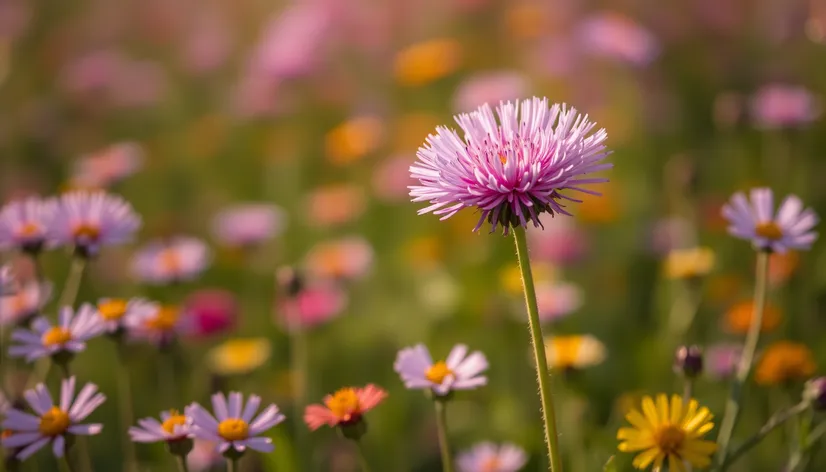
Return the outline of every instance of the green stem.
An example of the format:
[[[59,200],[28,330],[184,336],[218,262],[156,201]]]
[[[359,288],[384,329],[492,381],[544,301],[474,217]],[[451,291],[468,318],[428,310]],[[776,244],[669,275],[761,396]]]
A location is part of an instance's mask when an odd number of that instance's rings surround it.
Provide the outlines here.
[[[518,260],[522,278],[528,315],[532,346],[535,359],[544,426],[545,440],[549,455],[551,472],[562,472],[562,465],[558,439],[554,407],[551,395],[551,389],[550,374],[547,363],[544,341],[541,329],[535,290],[528,253],[525,228],[520,226],[512,228],[513,232]]]
[[[61,457],[58,461],[59,468],[61,472],[72,472],[73,470],[69,461],[68,458],[67,454],[64,453],[63,457]]]
[[[118,392],[118,404],[122,431],[128,429],[132,424],[134,420],[133,405],[128,364],[126,360],[125,347],[119,338],[116,342],[116,348],[119,365],[116,369],[116,376]],[[127,472],[132,472],[137,470],[137,462],[134,444],[127,435],[121,434],[123,452],[125,456],[125,468]]]
[[[83,273],[86,263],[86,258],[75,256],[72,260],[70,271],[58,302],[57,309],[58,311],[64,307],[73,307],[77,296]]]
[[[187,463],[186,456],[184,455],[176,455],[176,461],[179,472],[189,472],[188,464]]]
[[[57,362],[55,363],[60,369],[60,371],[63,379],[69,379],[71,376],[71,371],[69,367],[68,362]]]
[[[756,279],[754,295],[754,310],[742,353],[726,406],[717,441],[717,452],[715,464],[721,472],[728,466],[727,456],[729,444],[738,419],[742,400],[742,390],[752,368],[761,330],[767,294],[767,282],[769,259],[769,253],[765,251],[760,251],[757,256],[756,269]]]
[[[730,466],[740,457],[765,438],[767,435],[780,426],[784,424],[790,419],[806,411],[809,407],[809,403],[804,401],[794,406],[773,415],[761,429],[737,448],[733,450],[719,469],[721,472]]]
[[[686,376],[684,380],[683,397],[683,404],[688,405],[692,398],[693,394],[694,379],[692,377]]]
[[[236,458],[227,458],[227,472],[238,472],[238,459]]]
[[[454,469],[452,455],[447,435],[446,401],[442,399],[435,399],[434,402],[436,412],[437,428],[441,456],[443,468],[443,472],[453,472]]]
[[[357,454],[358,459],[362,472],[370,472],[370,468],[366,458],[362,444],[359,440],[354,440],[355,444],[356,444]]]
[[[290,335],[290,369],[291,377],[294,415],[299,418],[303,415],[303,411],[307,403],[308,393],[308,361],[307,334],[299,319],[299,313],[291,311],[285,314]],[[297,420],[294,424],[294,437],[298,460],[302,463],[308,455],[306,430],[301,422]],[[293,309],[292,299],[287,304],[289,310]]]

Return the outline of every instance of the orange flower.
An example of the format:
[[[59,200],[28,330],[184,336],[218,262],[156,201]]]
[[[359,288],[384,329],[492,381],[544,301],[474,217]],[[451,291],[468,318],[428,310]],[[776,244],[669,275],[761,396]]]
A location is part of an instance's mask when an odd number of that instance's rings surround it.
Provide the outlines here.
[[[786,282],[792,275],[799,265],[800,259],[799,254],[793,251],[789,251],[785,253],[774,253],[769,256],[769,282],[773,285],[780,285]]]
[[[366,207],[366,198],[362,188],[348,184],[336,184],[314,189],[307,197],[307,205],[310,222],[316,226],[322,227],[333,226],[350,222],[362,214]]]
[[[360,388],[345,387],[331,395],[327,395],[324,399],[324,404],[315,404],[307,406],[305,410],[304,420],[310,430],[314,431],[324,425],[332,427],[354,425],[360,422],[364,413],[375,407],[387,397],[386,391],[372,384]]]
[[[732,306],[725,314],[725,326],[727,331],[737,334],[743,334],[747,333],[754,313],[754,305],[753,301],[743,301]],[[777,328],[781,321],[781,313],[779,309],[771,304],[767,304],[764,311],[761,328],[761,332],[769,332]]]
[[[458,68],[461,61],[461,45],[454,39],[435,39],[411,45],[397,53],[395,60],[395,75],[398,82],[403,85],[410,86],[418,86],[425,85],[452,74]]]
[[[611,223],[617,219],[620,213],[617,188],[617,183],[613,182],[609,184],[594,186],[589,188],[602,194],[598,196],[589,194],[583,194],[576,196],[583,201],[577,208],[577,215],[580,220],[590,223]]]
[[[326,153],[329,160],[334,164],[342,165],[354,162],[375,151],[380,144],[384,128],[381,120],[374,116],[362,116],[344,122],[333,129],[326,135]]]
[[[804,380],[814,375],[817,367],[810,349],[804,344],[788,341],[779,341],[768,347],[762,356],[755,372],[755,382],[762,385],[774,385],[799,380]]]

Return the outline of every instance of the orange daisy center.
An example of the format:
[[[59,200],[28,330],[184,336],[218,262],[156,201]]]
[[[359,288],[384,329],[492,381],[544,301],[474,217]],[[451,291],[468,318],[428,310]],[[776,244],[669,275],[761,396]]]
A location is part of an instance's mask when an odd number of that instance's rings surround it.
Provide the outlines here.
[[[444,361],[439,361],[434,364],[426,371],[425,376],[428,380],[436,384],[441,384],[447,376],[454,375],[454,372],[448,367]]]
[[[354,388],[343,388],[325,400],[325,404],[332,413],[336,417],[343,421],[350,421],[360,413],[360,409],[359,398]]]
[[[33,237],[39,235],[41,231],[40,226],[35,223],[31,222],[27,222],[21,226],[18,232],[19,236],[25,238]]]
[[[98,305],[98,310],[104,320],[111,321],[116,321],[120,319],[125,315],[127,308],[127,302],[122,299],[111,299]]]
[[[218,434],[224,439],[228,441],[238,441],[247,439],[249,436],[249,426],[243,419],[237,418],[229,418],[218,424]]]
[[[83,223],[74,227],[72,234],[77,239],[82,239],[80,238],[91,240],[93,241],[98,239],[100,235],[100,226],[88,223]]]
[[[165,332],[174,330],[178,320],[179,312],[177,308],[172,306],[165,306],[158,309],[155,316],[145,321],[145,326],[146,328],[154,331]]]
[[[783,235],[782,229],[773,221],[758,223],[755,229],[755,233],[759,236],[773,241],[781,239]]]
[[[71,332],[67,329],[62,327],[54,327],[43,333],[41,340],[44,346],[50,346],[63,345],[70,341],[72,338]]]
[[[654,441],[659,449],[665,454],[670,455],[679,455],[679,451],[685,440],[685,432],[677,426],[668,424],[654,432]]]
[[[55,406],[54,406],[40,417],[39,430],[42,435],[51,437],[61,435],[70,427],[70,419],[68,413]]]
[[[167,433],[171,435],[175,433],[176,425],[181,427],[185,425],[187,420],[186,416],[182,415],[181,416],[177,410],[171,410],[170,412],[171,416],[162,422],[162,429]]]

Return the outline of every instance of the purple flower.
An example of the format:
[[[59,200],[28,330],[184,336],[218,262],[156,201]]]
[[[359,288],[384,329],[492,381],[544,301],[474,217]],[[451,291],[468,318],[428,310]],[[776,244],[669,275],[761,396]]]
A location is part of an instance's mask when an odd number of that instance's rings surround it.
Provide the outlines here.
[[[804,88],[778,84],[771,84],[763,87],[755,93],[750,102],[750,110],[752,118],[758,127],[768,129],[782,128],[800,126],[815,120],[821,115],[821,108],[817,101],[809,91]]]
[[[159,308],[158,304],[142,298],[133,298],[128,300],[113,298],[106,298],[98,301],[97,312],[102,326],[102,330],[109,334],[116,334],[127,328],[127,320],[134,317],[144,318],[157,312]]]
[[[40,312],[49,300],[52,292],[52,287],[51,283],[45,282],[30,281],[19,286],[17,291],[13,294],[0,297],[0,325],[17,324],[23,324]]]
[[[2,424],[2,428],[13,433],[3,438],[2,445],[7,448],[23,448],[14,456],[20,460],[24,460],[46,445],[51,442],[53,452],[56,457],[64,457],[66,446],[66,437],[70,435],[97,435],[102,429],[102,424],[77,424],[85,419],[99,406],[104,402],[106,397],[97,391],[97,386],[90,383],[86,384],[75,399],[75,376],[62,381],[59,405],[55,405],[46,387],[41,383],[31,390],[26,391],[24,395],[35,415],[30,414],[17,409],[11,409],[6,412],[6,417]]]
[[[243,403],[243,395],[239,392],[230,392],[229,400],[221,393],[213,394],[212,401],[215,417],[197,403],[190,405],[188,413],[193,419],[192,430],[194,437],[215,442],[217,451],[223,454],[228,452],[231,447],[238,453],[244,453],[247,448],[266,453],[272,452],[275,448],[270,438],[258,436],[283,421],[285,417],[274,404],[270,404],[264,411],[256,415],[262,399],[256,395],[250,395],[245,407]]]
[[[25,329],[17,329],[12,334],[12,340],[20,343],[9,348],[9,355],[13,357],[23,357],[30,362],[43,357],[66,353],[76,354],[84,350],[86,346],[86,341],[100,334],[103,329],[98,312],[89,304],[84,304],[75,313],[70,306],[64,307],[60,310],[58,325],[52,325],[46,317],[39,317],[33,321],[31,330]]]
[[[162,285],[192,280],[202,273],[208,265],[211,259],[211,254],[207,245],[202,241],[192,237],[178,236],[165,241],[152,241],[137,252],[134,257],[132,263],[133,273],[138,280],[149,284]]]
[[[734,373],[736,369],[743,349],[741,345],[737,344],[717,344],[706,349],[704,355],[704,366],[708,375],[714,378],[721,379],[725,379],[731,377]]]
[[[49,238],[60,244],[73,245],[80,256],[88,257],[96,255],[103,245],[121,244],[130,240],[141,225],[141,219],[134,211],[131,205],[120,197],[100,191],[89,192],[85,191],[78,191],[65,194],[60,198],[56,215],[50,225],[48,232]]]
[[[75,165],[74,174],[71,179],[72,185],[82,188],[105,188],[119,182],[138,171],[143,164],[144,152],[140,145],[134,142],[120,142],[82,157]]]
[[[810,209],[804,209],[802,201],[796,196],[788,195],[774,214],[774,198],[772,190],[768,188],[755,188],[750,191],[750,200],[741,192],[736,193],[722,209],[722,213],[729,223],[729,233],[733,236],[751,241],[757,250],[783,253],[790,249],[801,250],[808,250],[817,238],[817,233],[811,231],[819,220],[816,214]]]
[[[459,114],[455,118],[464,133],[464,140],[452,129],[440,127],[417,152],[418,161],[410,167],[411,176],[422,184],[409,187],[413,202],[427,201],[432,205],[420,210],[419,214],[432,212],[445,220],[465,207],[475,207],[482,213],[474,230],[478,230],[487,219],[494,232],[500,224],[507,235],[510,226],[527,226],[528,221],[540,227],[540,213],[571,215],[564,208],[562,201],[579,202],[574,197],[560,193],[567,190],[598,194],[581,186],[585,184],[607,182],[605,178],[584,177],[588,174],[610,168],[611,164],[601,163],[609,154],[604,144],[608,134],[602,129],[590,135],[596,125],[565,105],[549,105],[547,99],[532,98],[517,104],[509,102],[497,106],[498,124],[492,109],[486,104],[470,114]]]
[[[128,433],[132,441],[145,443],[162,442],[173,442],[188,438],[191,433],[192,419],[188,413],[181,415],[177,410],[171,410],[160,413],[161,421],[151,417],[138,420],[138,426],[129,427]]]
[[[467,346],[460,344],[455,346],[451,351],[445,361],[439,361],[434,363],[427,348],[422,343],[413,347],[403,349],[398,353],[394,366],[395,371],[400,375],[407,388],[412,389],[431,389],[436,396],[444,396],[455,390],[470,390],[487,384],[487,378],[479,374],[488,368],[488,362],[484,355],[478,350],[469,355]]]
[[[457,467],[459,472],[515,472],[523,468],[527,461],[527,455],[524,450],[515,445],[507,443],[500,445],[496,445],[490,442],[483,442],[476,445],[470,450],[460,453],[457,458]]]
[[[212,221],[212,229],[216,239],[223,244],[232,247],[245,247],[260,244],[283,232],[286,224],[286,215],[284,211],[274,205],[264,204],[244,204],[230,207],[216,214]]]
[[[7,250],[14,249],[29,253],[36,254],[47,244],[47,231],[55,215],[57,205],[54,199],[45,200],[35,197],[29,197],[24,199],[11,201],[0,209],[0,250]]]
[[[544,322],[550,322],[555,321],[568,315],[580,308],[583,302],[583,297],[582,290],[576,285],[572,283],[560,282],[543,282],[536,285],[536,294],[540,320]]]

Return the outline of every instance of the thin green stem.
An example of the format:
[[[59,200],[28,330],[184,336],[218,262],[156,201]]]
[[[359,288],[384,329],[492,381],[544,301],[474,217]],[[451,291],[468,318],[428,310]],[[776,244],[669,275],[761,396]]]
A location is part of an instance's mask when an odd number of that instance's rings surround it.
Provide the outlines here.
[[[78,451],[78,457],[80,464],[80,468],[85,472],[93,472],[93,468],[89,451],[88,444],[86,436],[76,436],[76,443]]]
[[[68,455],[64,454],[58,461],[59,468],[61,472],[72,472],[73,470],[71,465],[68,459]]]
[[[558,443],[558,437],[554,407],[551,395],[551,380],[546,357],[544,341],[540,324],[536,295],[528,253],[525,229],[521,226],[512,228],[516,247],[517,256],[522,278],[528,315],[532,346],[535,359],[544,426],[545,440],[549,455],[551,472],[562,472],[562,466],[561,455]]]
[[[238,463],[237,459],[233,458],[228,458],[226,459],[227,467],[227,472],[237,472],[238,470]]]
[[[116,377],[118,392],[118,404],[121,426],[122,431],[127,430],[132,424],[134,420],[132,395],[129,369],[125,353],[125,347],[119,338],[116,342],[117,357],[119,364],[116,370]],[[121,434],[123,452],[125,456],[125,470],[128,472],[133,472],[137,470],[137,462],[134,444],[127,435]]]
[[[307,403],[308,393],[308,361],[307,334],[299,319],[299,313],[294,311],[294,300],[290,300],[287,304],[289,312],[285,313],[287,324],[290,334],[289,352],[294,415],[300,418]],[[306,429],[301,422],[295,422],[293,433],[298,460],[303,464],[304,458],[308,457]]]
[[[366,458],[362,443],[358,440],[354,440],[356,447],[358,460],[361,468],[363,472],[370,472],[371,470],[367,461]]]
[[[454,472],[453,460],[447,433],[446,401],[442,399],[435,399],[434,402],[436,413],[436,422],[442,462],[443,468],[443,472]]]
[[[683,393],[683,397],[682,397],[684,405],[688,405],[691,400],[693,396],[694,379],[689,376],[685,376],[684,380]]]
[[[809,403],[804,401],[794,406],[779,412],[774,415],[761,427],[759,431],[730,453],[719,469],[721,472],[725,470],[735,462],[739,458],[764,439],[767,435],[780,426],[784,424],[790,419],[806,411],[809,407]]]
[[[58,311],[64,307],[68,306],[71,307],[74,305],[78,292],[86,263],[85,257],[75,256],[72,260],[70,271],[58,302],[57,309]]]
[[[763,318],[767,295],[767,285],[769,258],[769,253],[765,251],[760,251],[757,256],[756,269],[756,279],[754,295],[754,310],[741,357],[738,364],[736,375],[733,381],[717,440],[717,453],[714,464],[722,471],[726,468],[728,463],[727,458],[729,444],[738,419],[743,395],[743,387],[750,374],[759,340],[760,331],[762,326]]]
[[[71,370],[70,370],[68,362],[52,362],[60,368],[61,375],[63,379],[69,379],[71,376]]]
[[[175,455],[176,459],[177,467],[179,472],[189,472],[189,470],[186,457],[185,455]]]

